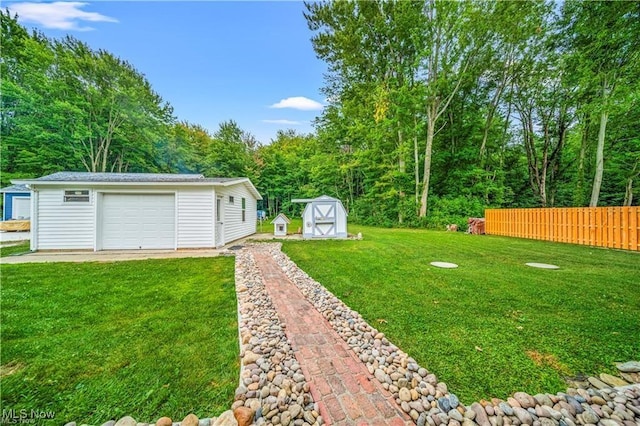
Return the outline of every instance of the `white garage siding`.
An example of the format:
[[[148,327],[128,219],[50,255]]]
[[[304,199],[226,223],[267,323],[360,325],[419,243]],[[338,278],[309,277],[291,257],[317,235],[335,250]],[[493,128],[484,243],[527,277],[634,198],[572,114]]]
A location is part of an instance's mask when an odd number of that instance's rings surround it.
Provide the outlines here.
[[[178,216],[177,220],[178,226],[178,248],[209,248],[214,246],[214,206],[215,202],[214,191],[210,188],[204,189],[180,190],[177,195],[178,205],[177,212]]]
[[[243,183],[231,186],[217,189],[217,196],[223,196],[224,216],[224,242],[225,244],[256,233],[257,211],[257,201],[253,195]],[[244,223],[242,220],[242,198],[246,198],[245,219]],[[231,205],[229,198],[231,196],[235,199]]]
[[[90,197],[89,202],[64,202],[64,189],[40,189],[38,193],[37,238],[37,247],[33,248],[38,250],[57,249],[88,249],[93,250],[95,230],[94,209],[95,197],[93,191],[89,191]]]

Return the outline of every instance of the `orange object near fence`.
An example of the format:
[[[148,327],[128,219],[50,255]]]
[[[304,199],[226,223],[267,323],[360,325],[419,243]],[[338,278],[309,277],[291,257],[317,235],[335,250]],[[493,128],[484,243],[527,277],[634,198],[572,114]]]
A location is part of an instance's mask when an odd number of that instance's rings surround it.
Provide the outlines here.
[[[485,228],[486,234],[552,241],[629,250],[640,251],[640,207],[599,207],[506,209],[485,209]]]

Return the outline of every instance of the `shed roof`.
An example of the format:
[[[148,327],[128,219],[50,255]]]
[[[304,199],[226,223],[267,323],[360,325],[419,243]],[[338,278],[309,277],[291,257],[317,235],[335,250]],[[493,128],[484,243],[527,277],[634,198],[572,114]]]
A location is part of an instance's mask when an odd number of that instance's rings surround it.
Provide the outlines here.
[[[292,199],[291,202],[296,203],[307,203],[317,201],[334,201],[341,202],[339,199],[331,197],[326,195],[323,195],[316,198],[310,199]]]
[[[276,224],[285,222],[285,223],[289,224],[290,222],[290,220],[285,214],[281,213],[279,215],[274,218],[271,222],[271,224]]]
[[[137,184],[150,185],[159,185],[166,186],[183,184],[189,186],[228,186],[241,183],[245,184],[258,200],[263,198],[248,178],[244,177],[226,178],[219,177],[211,178],[206,178],[201,174],[167,174],[145,173],[110,173],[76,172],[63,171],[33,179],[16,179],[11,182],[19,185],[40,186],[60,185],[62,184],[107,185],[111,186],[122,185],[133,185]]]
[[[29,188],[25,185],[19,184],[14,184],[1,189],[0,188],[0,193],[29,192],[30,192]]]
[[[313,202],[321,202],[325,201],[335,202],[344,212],[348,216],[347,210],[345,208],[341,200],[336,198],[331,197],[326,195],[323,195],[313,199],[292,199],[291,202],[300,203],[307,203],[303,211],[302,216],[304,216],[309,209],[313,208]]]

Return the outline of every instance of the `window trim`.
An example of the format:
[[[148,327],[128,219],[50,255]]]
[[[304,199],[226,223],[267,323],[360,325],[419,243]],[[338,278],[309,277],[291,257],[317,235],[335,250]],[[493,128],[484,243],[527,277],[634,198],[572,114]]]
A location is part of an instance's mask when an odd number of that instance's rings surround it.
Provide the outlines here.
[[[246,222],[246,199],[247,198],[243,197],[241,199],[241,214],[242,222]]]

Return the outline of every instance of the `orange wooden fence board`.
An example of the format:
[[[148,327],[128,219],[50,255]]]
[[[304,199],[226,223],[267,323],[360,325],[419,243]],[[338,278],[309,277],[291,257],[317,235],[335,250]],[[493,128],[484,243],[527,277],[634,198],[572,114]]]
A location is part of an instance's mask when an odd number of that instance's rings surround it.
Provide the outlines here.
[[[553,241],[640,251],[640,207],[634,207],[556,208],[514,209],[489,209],[485,211],[486,229],[487,234]]]

